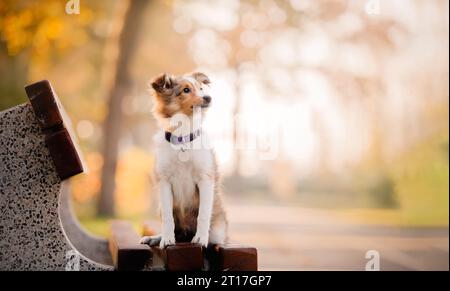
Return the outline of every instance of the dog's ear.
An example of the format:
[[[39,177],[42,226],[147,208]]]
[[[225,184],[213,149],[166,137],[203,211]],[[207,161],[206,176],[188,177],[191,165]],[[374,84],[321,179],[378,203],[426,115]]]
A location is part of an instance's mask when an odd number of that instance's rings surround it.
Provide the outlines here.
[[[207,85],[211,83],[209,79],[204,73],[199,72],[195,72],[191,75],[199,82]]]
[[[174,81],[172,77],[165,73],[163,73],[154,79],[151,83],[152,88],[157,92],[160,93],[165,93],[169,90],[173,88],[174,84]]]

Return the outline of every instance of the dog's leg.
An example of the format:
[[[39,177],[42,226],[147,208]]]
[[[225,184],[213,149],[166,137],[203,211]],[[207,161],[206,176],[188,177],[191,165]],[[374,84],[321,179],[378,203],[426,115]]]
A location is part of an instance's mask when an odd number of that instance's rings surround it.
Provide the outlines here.
[[[201,180],[198,184],[200,203],[199,204],[199,211],[197,219],[197,230],[195,235],[191,242],[195,243],[199,243],[205,247],[208,245],[209,233],[212,211],[214,196],[214,182],[210,179]]]
[[[162,236],[163,235],[159,234],[157,235],[149,236],[145,236],[141,238],[140,243],[142,244],[146,244],[150,246],[155,246],[160,244]]]
[[[170,183],[166,180],[161,179],[160,184],[160,197],[161,205],[162,227],[162,232],[161,236],[160,247],[162,248],[166,246],[175,244],[175,229],[173,213],[173,195]]]
[[[212,244],[222,244],[226,243],[227,239],[227,226],[226,222],[222,220],[211,225],[209,233],[209,243]]]

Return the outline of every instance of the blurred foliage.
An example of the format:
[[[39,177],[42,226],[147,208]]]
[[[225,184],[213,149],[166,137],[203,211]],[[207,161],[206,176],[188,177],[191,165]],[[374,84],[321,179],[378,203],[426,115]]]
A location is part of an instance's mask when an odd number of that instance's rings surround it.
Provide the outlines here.
[[[152,184],[151,170],[154,164],[153,157],[146,152],[136,148],[129,148],[120,158],[118,162],[116,181],[117,185],[116,199],[117,201],[117,213],[118,217],[126,218],[135,217],[143,217],[149,213],[150,207],[150,195],[149,190],[153,189]],[[98,193],[100,186],[100,172],[103,161],[102,157],[99,153],[91,152],[86,157],[89,173],[80,175],[73,178],[73,186],[72,188],[76,211],[81,218],[94,216],[96,212],[94,208],[95,202],[98,197]]]
[[[447,132],[418,145],[413,149],[407,153],[395,164],[391,167],[391,173],[395,185],[395,189],[402,207],[400,210],[401,216],[401,221],[407,224],[431,225],[435,224],[440,225],[448,225],[449,219],[449,140]]]
[[[152,179],[151,175],[154,164],[154,158],[146,152],[137,148],[132,148],[124,153],[119,161],[116,178],[117,188],[116,194],[117,208],[117,212],[119,216],[139,215],[144,216],[149,213],[150,205],[150,195],[149,191],[152,189]]]
[[[326,190],[321,191],[316,188],[311,195],[299,195],[301,204],[317,207],[327,207],[332,211],[338,213],[343,217],[354,222],[376,224],[384,224],[396,226],[447,226],[449,219],[449,143],[448,132],[439,134],[415,147],[387,165],[383,178],[373,179],[378,182],[367,188],[368,182],[364,175],[357,175],[357,183],[349,183],[341,193],[338,187],[329,187],[325,186]],[[359,185],[353,190],[351,185]],[[330,200],[330,194],[336,197]]]
[[[331,211],[343,211],[349,218],[374,223],[417,225],[448,225],[449,180],[448,159],[448,13],[448,1],[412,1],[400,7],[392,1],[383,2],[382,15],[370,16],[364,12],[364,3],[357,1],[300,0],[268,1],[195,1],[166,0],[150,2],[137,52],[129,66],[133,82],[133,91],[123,98],[122,108],[125,118],[122,125],[117,177],[117,208],[119,217],[130,219],[137,225],[150,210],[153,216],[156,202],[148,196],[154,191],[150,171],[154,161],[150,140],[157,126],[150,114],[152,103],[148,93],[148,80],[163,71],[179,74],[198,69],[204,70],[214,78],[217,95],[233,106],[238,99],[242,101],[242,111],[257,113],[267,108],[299,106],[303,111],[298,113],[288,136],[300,135],[288,148],[280,148],[281,154],[275,161],[260,161],[249,152],[237,158],[244,175],[238,179],[228,176],[226,165],[224,170],[226,194],[273,203],[298,203],[306,207],[326,207]],[[116,23],[122,21],[121,1],[111,0],[81,1],[81,15],[66,15],[63,0],[1,0],[0,8],[0,111],[25,101],[23,85],[42,79],[50,80],[73,121],[91,172],[73,178],[73,197],[76,211],[89,230],[105,235],[107,222],[104,218],[93,219],[99,189],[103,157],[99,154],[108,92],[111,86],[111,68],[117,58],[114,44],[119,33]],[[219,125],[233,121],[219,114],[227,110],[225,106],[216,111]]]
[[[72,196],[74,203],[76,212],[81,216],[93,216],[95,213],[95,209],[93,209],[94,204],[95,206],[96,196],[100,188],[100,171],[103,163],[103,159],[101,155],[97,152],[91,152],[86,155],[85,160],[88,168],[88,172],[74,177],[72,180],[73,185],[72,188]]]
[[[0,2],[0,73],[2,77],[0,81],[0,92],[9,98],[0,98],[0,110],[25,101],[23,86],[30,82],[49,77],[46,72],[54,71],[56,66],[64,65],[64,58],[91,41],[100,38],[96,33],[97,25],[105,15],[103,8],[105,1],[90,1],[83,5],[83,13],[76,17],[72,17],[65,12],[65,2],[57,0],[39,0],[23,1],[5,0]]]
[[[30,56],[31,62],[46,63],[53,56],[59,57],[71,49],[78,46],[85,44],[88,39],[87,31],[91,24],[94,18],[98,16],[93,13],[89,6],[83,7],[83,13],[76,17],[71,18],[66,14],[64,6],[61,1],[54,0],[34,1],[22,1],[4,0],[0,5],[0,12],[2,19],[0,23],[2,28],[1,31],[2,40],[6,45],[6,49],[9,56],[15,56],[26,49]]]

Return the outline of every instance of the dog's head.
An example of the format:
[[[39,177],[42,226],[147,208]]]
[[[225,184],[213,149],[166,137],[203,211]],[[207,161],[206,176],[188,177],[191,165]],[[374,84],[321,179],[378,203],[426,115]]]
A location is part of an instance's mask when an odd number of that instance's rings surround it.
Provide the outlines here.
[[[157,117],[162,118],[169,118],[178,113],[184,114],[188,116],[192,115],[195,107],[198,107],[205,111],[211,104],[212,99],[207,93],[206,87],[210,84],[210,80],[205,74],[198,72],[178,77],[165,74],[161,74],[150,83],[155,92],[155,105],[154,112]]]

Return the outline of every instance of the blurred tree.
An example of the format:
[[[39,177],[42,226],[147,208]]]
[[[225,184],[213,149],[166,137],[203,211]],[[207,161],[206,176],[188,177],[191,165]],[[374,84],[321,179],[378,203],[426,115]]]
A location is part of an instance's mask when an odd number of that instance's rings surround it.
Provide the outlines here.
[[[129,66],[137,49],[139,34],[141,30],[144,13],[149,1],[145,0],[134,0],[128,2],[128,5],[117,45],[118,54],[114,78],[108,100],[108,112],[104,124],[103,154],[104,160],[102,175],[102,185],[98,202],[98,214],[104,216],[113,216],[115,213],[115,203],[114,196],[116,184],[115,180],[117,163],[121,124],[122,122],[122,99],[129,93],[132,83]]]

